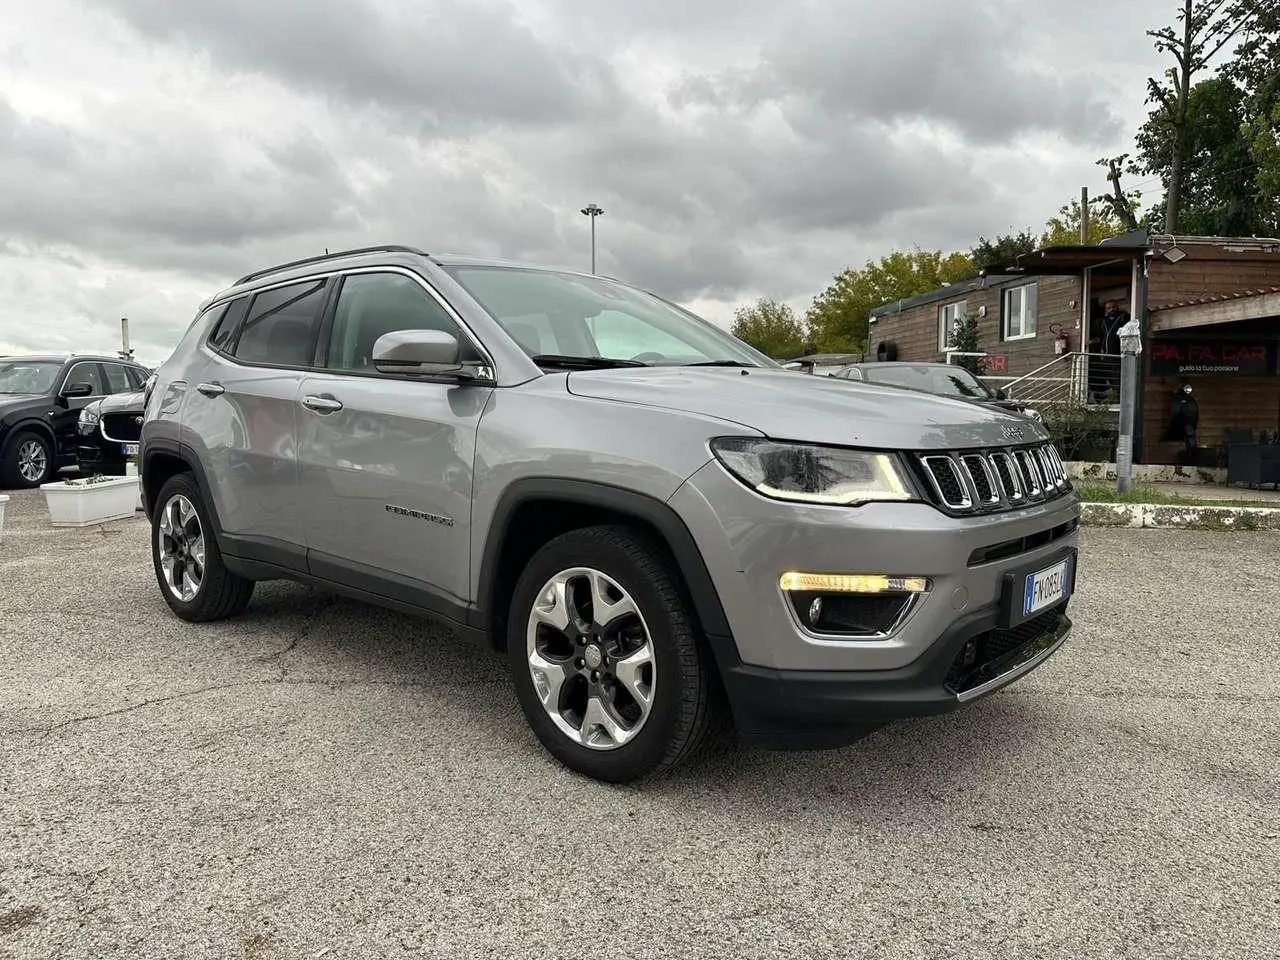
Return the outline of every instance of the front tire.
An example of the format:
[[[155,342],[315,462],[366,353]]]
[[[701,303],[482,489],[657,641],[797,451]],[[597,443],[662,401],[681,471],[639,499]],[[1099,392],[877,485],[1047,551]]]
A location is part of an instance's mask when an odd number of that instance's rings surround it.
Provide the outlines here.
[[[236,616],[247,607],[255,586],[254,582],[230,572],[223,562],[210,518],[210,509],[205,503],[198,486],[190,474],[182,473],[171,478],[161,487],[152,518],[152,543],[153,565],[162,596],[176,615],[187,622],[208,622]]]
[[[56,468],[53,447],[42,435],[33,431],[22,431],[15,436],[5,448],[0,469],[5,487],[13,489],[31,489],[51,481]]]
[[[604,526],[572,531],[548,542],[531,559],[514,590],[506,644],[515,690],[526,718],[542,745],[566,767],[601,781],[620,783],[660,776],[703,747],[719,711],[708,656],[700,643],[694,619],[661,553],[645,537],[626,527]]]

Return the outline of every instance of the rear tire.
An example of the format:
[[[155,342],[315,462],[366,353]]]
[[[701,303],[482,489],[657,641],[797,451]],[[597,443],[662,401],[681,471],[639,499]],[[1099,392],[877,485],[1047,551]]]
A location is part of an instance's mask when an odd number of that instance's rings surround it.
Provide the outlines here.
[[[5,487],[13,489],[32,489],[51,481],[56,469],[54,450],[49,442],[42,434],[29,430],[17,432],[3,450],[3,461],[0,465],[0,477]]]
[[[256,583],[228,571],[221,556],[211,520],[211,511],[204,501],[198,485],[190,474],[181,473],[168,480],[160,490],[152,516],[152,542],[153,565],[162,596],[176,615],[187,622],[209,622],[233,617],[246,610]]]
[[[568,532],[545,544],[527,565],[513,593],[506,649],[515,689],[525,717],[545,749],[570,769],[600,781],[622,783],[661,776],[706,747],[722,713],[709,655],[701,644],[692,614],[660,550],[635,530],[619,526],[600,526]]]

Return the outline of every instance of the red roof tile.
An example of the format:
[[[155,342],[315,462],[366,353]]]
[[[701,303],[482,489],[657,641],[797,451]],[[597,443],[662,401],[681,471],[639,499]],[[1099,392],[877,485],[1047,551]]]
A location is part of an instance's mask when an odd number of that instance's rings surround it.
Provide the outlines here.
[[[1271,286],[1222,294],[1218,294],[1163,304],[1156,305],[1149,307],[1150,312],[1154,312],[1189,306],[1228,301],[1275,293],[1280,293],[1280,286]]]

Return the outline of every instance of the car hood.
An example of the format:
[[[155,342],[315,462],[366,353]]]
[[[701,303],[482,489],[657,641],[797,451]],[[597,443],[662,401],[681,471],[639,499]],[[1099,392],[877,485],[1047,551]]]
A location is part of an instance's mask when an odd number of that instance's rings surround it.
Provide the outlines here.
[[[18,408],[25,407],[39,402],[45,398],[40,395],[10,394],[0,394],[0,415],[4,415]]]
[[[139,392],[121,393],[108,396],[99,401],[99,414],[127,412],[134,412],[141,413],[144,407],[144,393]]]
[[[891,449],[955,449],[1006,445],[1048,439],[1043,428],[1021,416],[994,407],[891,387],[771,369],[653,367],[574,372],[568,376],[568,391],[579,396],[700,414],[739,424],[773,438],[826,444]]]

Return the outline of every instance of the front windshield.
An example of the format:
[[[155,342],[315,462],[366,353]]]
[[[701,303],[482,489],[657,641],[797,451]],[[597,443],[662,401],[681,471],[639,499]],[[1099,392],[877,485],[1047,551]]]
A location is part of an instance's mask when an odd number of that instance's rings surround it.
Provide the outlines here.
[[[921,390],[936,394],[970,398],[989,399],[994,395],[966,369],[956,366],[941,367],[933,366],[879,366],[869,365],[861,369],[868,380]]]
[[[612,360],[658,366],[719,363],[752,366],[777,366],[770,359],[714,325],[639,289],[602,278],[516,267],[464,265],[445,268],[530,356]]]
[[[44,394],[50,392],[61,368],[62,364],[58,362],[42,361],[30,361],[19,359],[0,360],[0,394]]]

